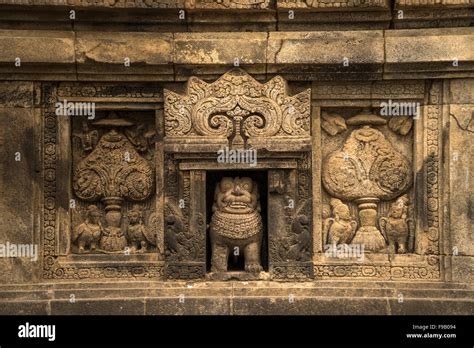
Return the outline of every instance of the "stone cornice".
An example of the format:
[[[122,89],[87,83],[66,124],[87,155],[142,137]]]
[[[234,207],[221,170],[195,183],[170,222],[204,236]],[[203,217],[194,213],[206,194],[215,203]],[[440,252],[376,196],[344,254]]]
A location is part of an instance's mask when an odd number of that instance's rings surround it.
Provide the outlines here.
[[[183,81],[192,75],[208,78],[215,78],[237,64],[256,77],[279,74],[290,80],[329,80],[333,79],[358,80],[441,78],[473,77],[474,65],[474,28],[457,28],[450,29],[394,30],[315,32],[308,33],[294,32],[199,33],[92,32],[0,30],[0,78],[7,80],[61,80],[130,81]],[[14,64],[18,57],[21,64]]]

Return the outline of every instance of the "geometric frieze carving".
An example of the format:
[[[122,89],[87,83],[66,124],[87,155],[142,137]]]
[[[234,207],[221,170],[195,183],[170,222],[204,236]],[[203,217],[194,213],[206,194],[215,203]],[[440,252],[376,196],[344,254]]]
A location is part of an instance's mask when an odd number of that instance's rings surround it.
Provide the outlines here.
[[[195,77],[191,77],[188,82],[186,94],[182,95],[169,90],[164,89],[165,109],[165,134],[168,141],[175,139],[199,139],[203,142],[220,141],[220,144],[232,147],[250,147],[259,143],[269,143],[293,137],[297,140],[308,140],[310,133],[310,90],[308,89],[293,96],[288,96],[288,87],[286,81],[278,76],[263,84],[257,81],[241,69],[233,69],[225,74],[216,81],[211,83],[207,83]]]
[[[334,8],[338,9],[347,7],[356,8],[388,8],[389,4],[387,0],[369,0],[365,1],[349,0],[287,0],[277,0],[277,6],[279,9],[283,9],[302,8],[307,9],[330,8]]]

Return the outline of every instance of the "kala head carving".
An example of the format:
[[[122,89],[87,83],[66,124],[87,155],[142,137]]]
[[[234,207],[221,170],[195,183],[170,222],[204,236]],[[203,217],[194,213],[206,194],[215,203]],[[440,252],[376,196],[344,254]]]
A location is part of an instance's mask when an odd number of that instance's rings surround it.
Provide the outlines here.
[[[248,177],[236,178],[224,177],[216,186],[213,209],[213,214],[210,226],[210,232],[212,252],[211,272],[226,272],[229,252],[237,250],[244,253],[245,261],[245,271],[255,273],[262,271],[260,252],[263,230],[262,219],[260,213],[260,204],[257,183]]]

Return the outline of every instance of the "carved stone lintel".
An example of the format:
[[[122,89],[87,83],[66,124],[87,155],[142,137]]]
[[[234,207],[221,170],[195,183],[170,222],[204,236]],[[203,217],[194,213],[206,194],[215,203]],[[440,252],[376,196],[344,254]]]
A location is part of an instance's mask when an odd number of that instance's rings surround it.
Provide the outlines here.
[[[227,139],[230,146],[252,146],[252,140],[268,139],[270,143],[278,138],[291,137],[309,139],[310,91],[306,90],[294,96],[289,96],[286,81],[278,76],[264,84],[257,81],[241,69],[233,69],[214,82],[209,84],[195,77],[189,78],[186,95],[182,95],[165,89],[165,133],[167,138],[177,138],[202,137],[201,141],[205,142],[215,139]]]

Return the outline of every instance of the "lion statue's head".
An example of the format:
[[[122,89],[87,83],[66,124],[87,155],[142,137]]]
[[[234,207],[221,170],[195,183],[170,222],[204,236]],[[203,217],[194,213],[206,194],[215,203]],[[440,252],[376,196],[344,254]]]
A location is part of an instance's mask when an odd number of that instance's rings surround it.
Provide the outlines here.
[[[229,177],[224,177],[216,186],[214,199],[213,212],[218,211],[233,214],[247,214],[255,212],[255,211],[260,212],[260,207],[258,189],[258,184],[248,177],[237,177],[233,178]]]

